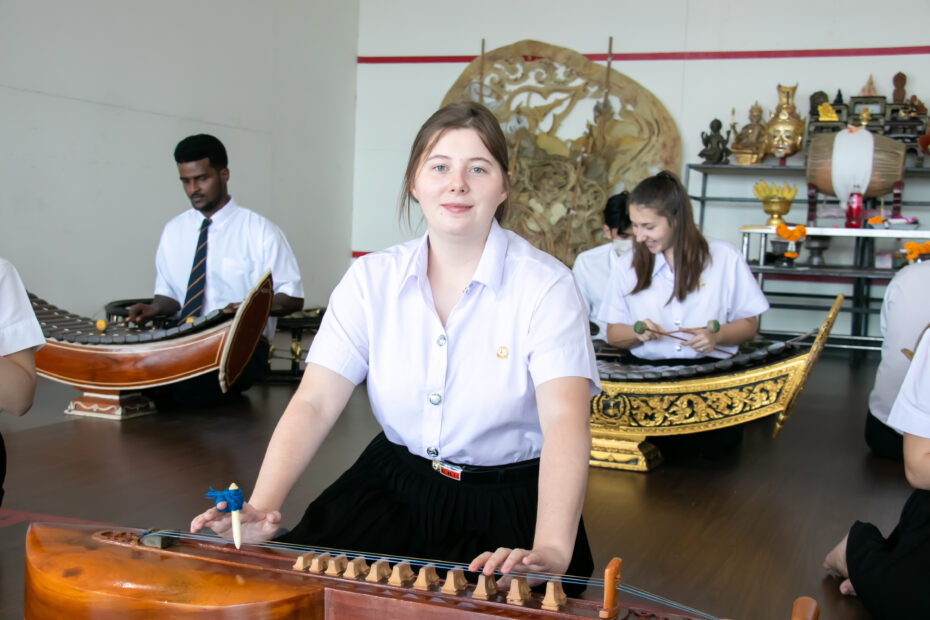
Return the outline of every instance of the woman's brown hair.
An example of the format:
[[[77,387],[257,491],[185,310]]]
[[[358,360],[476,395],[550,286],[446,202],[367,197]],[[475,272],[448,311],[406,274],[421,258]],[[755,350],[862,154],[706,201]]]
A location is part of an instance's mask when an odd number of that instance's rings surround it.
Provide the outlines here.
[[[447,105],[436,112],[422,125],[413,143],[404,177],[399,208],[399,218],[410,224],[410,203],[416,201],[411,192],[411,188],[423,160],[444,133],[453,129],[474,129],[482,141],[501,169],[504,187],[508,195],[496,209],[495,218],[500,222],[505,215],[509,202],[510,180],[508,174],[508,150],[506,140],[499,123],[493,113],[484,106],[473,102],[462,102]]]
[[[683,301],[692,292],[698,288],[701,274],[709,263],[711,258],[708,243],[695,225],[692,208],[687,192],[676,175],[667,170],[641,181],[630,194],[628,204],[652,210],[666,219],[673,231],[674,272],[675,276],[673,292],[667,303],[673,298]],[[637,277],[637,283],[631,293],[632,295],[650,287],[655,257],[643,243],[635,243],[632,264]]]

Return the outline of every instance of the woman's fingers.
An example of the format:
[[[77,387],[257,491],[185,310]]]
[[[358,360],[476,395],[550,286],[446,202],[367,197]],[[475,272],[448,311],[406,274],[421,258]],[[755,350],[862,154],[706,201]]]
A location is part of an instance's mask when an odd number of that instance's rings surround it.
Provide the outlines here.
[[[544,555],[536,551],[519,548],[506,548],[502,547],[493,552],[485,552],[474,559],[467,569],[472,572],[480,571],[486,575],[492,575],[496,570],[505,576],[513,571],[522,572],[551,572],[552,564]]]
[[[280,527],[281,515],[279,511],[264,512],[256,509],[246,502],[240,512],[240,521],[243,533],[243,540],[250,542],[259,542],[270,539]],[[221,512],[220,508],[225,508],[225,502],[219,502],[216,508],[212,508],[197,516],[191,521],[190,532],[195,533],[204,529],[208,529],[225,538],[232,538],[232,525],[231,512]]]

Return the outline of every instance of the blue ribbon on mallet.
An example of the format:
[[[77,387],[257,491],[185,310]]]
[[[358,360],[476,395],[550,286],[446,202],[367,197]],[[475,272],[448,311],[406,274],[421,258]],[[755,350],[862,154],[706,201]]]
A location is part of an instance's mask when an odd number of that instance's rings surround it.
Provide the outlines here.
[[[239,510],[242,508],[244,501],[241,489],[215,491],[211,486],[206,496],[209,499],[213,499],[217,505],[224,500],[226,503],[226,508],[223,509],[217,508],[220,512],[229,512]]]

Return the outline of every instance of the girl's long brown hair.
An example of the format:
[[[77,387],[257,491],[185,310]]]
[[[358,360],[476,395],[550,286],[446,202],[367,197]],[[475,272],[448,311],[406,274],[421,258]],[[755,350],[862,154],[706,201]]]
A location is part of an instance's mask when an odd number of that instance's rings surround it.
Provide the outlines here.
[[[673,292],[667,303],[674,298],[682,301],[699,286],[700,276],[711,260],[708,243],[696,227],[691,204],[687,192],[676,175],[667,170],[641,181],[630,194],[628,204],[649,209],[666,218],[673,231],[674,272],[675,276]],[[643,243],[635,243],[632,265],[638,281],[631,294],[635,294],[650,287],[655,257]]]

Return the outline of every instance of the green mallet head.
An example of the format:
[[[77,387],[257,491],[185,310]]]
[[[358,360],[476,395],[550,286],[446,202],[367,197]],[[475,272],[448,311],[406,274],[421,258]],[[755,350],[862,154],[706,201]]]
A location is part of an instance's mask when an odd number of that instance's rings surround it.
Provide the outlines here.
[[[633,326],[634,333],[638,334],[642,334],[647,330],[645,323],[642,321],[636,321]]]
[[[720,329],[720,324],[718,320],[714,319],[707,322],[707,328],[710,332],[714,333],[718,333]]]

